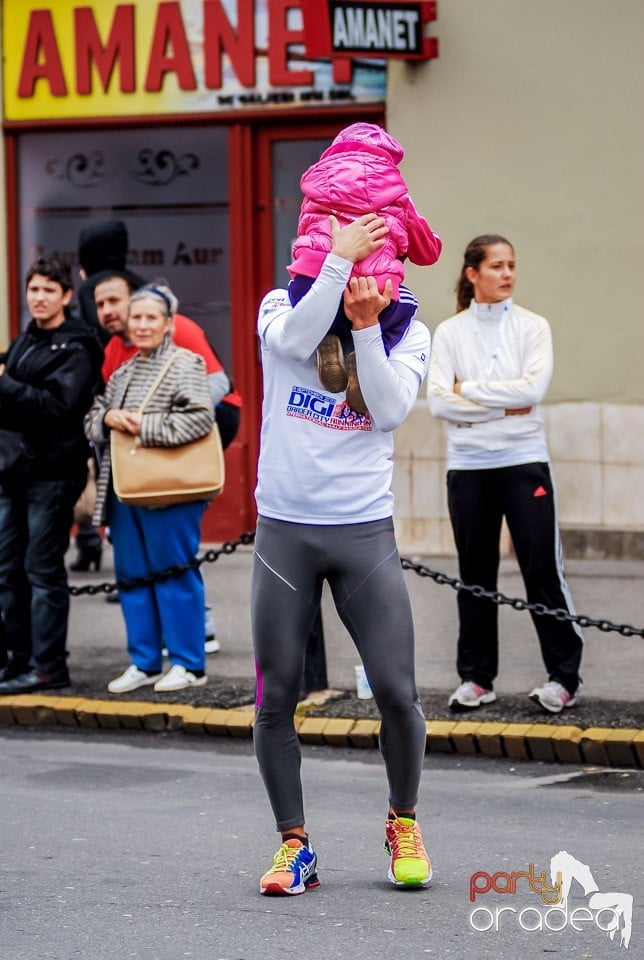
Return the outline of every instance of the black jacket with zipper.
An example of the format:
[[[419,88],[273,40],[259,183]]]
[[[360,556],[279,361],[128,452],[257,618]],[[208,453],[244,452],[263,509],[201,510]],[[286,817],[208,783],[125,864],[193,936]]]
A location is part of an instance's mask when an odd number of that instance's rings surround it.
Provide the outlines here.
[[[12,342],[7,352],[0,356],[0,362],[7,366],[0,378],[0,427],[23,433],[32,449],[34,457],[29,476],[35,479],[74,479],[83,476],[88,456],[88,445],[84,434],[83,419],[92,402],[100,376],[103,351],[97,339],[84,323],[69,314],[62,325],[52,330],[41,330],[34,321]]]

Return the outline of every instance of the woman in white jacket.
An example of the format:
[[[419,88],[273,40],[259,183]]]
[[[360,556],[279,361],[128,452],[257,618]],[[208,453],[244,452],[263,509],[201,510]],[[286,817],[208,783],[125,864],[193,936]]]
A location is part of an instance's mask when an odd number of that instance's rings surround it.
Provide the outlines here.
[[[484,235],[472,240],[466,250],[457,289],[458,313],[437,326],[430,361],[428,397],[431,414],[448,421],[447,482],[449,511],[459,558],[460,576],[466,584],[478,584],[489,590],[497,589],[500,529],[505,516],[530,601],[574,612],[564,575],[553,482],[543,424],[538,405],[549,387],[553,366],[551,334],[547,320],[513,303],[511,298],[515,280],[515,257],[512,245],[500,235]],[[466,711],[497,700],[493,687],[498,668],[498,607],[491,602],[461,590],[458,595],[459,625],[457,668],[462,682],[448,701],[453,712]],[[574,705],[581,688],[579,673],[583,641],[578,625],[545,616],[533,616],[548,677],[547,683],[533,689],[528,696],[546,711],[556,713]]]

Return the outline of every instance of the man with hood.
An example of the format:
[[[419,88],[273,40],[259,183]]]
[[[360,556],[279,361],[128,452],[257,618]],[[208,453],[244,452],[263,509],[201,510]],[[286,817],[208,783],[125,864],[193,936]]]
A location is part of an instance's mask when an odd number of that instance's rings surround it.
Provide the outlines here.
[[[32,321],[0,357],[0,603],[5,635],[0,653],[0,694],[21,693],[68,686],[70,682],[67,666],[68,585],[64,557],[68,546],[74,506],[86,482],[89,451],[83,428],[83,418],[92,403],[95,386],[99,382],[102,357],[101,345],[86,324],[73,317],[67,309],[73,293],[69,268],[54,257],[44,256],[33,262],[26,275],[26,298]]]
[[[91,223],[80,231],[78,246],[81,282],[77,292],[77,298],[81,318],[94,332],[105,348],[109,342],[112,333],[98,321],[95,299],[95,289],[103,281],[115,275],[123,278],[131,291],[145,285],[146,280],[126,267],[129,245],[128,230],[123,220],[107,219]],[[69,568],[73,572],[89,570],[93,566],[96,571],[100,569],[103,541],[100,531],[92,523],[92,512],[96,494],[94,462],[90,460],[88,464],[89,473],[87,486],[76,506],[74,513],[76,532],[74,543],[77,553]],[[108,594],[107,600],[118,600],[118,594]]]
[[[104,345],[109,341],[111,334],[100,325],[97,315],[95,300],[95,287],[109,277],[117,275],[125,279],[130,289],[135,290],[145,285],[146,280],[126,267],[129,245],[129,240],[126,224],[119,220],[101,220],[90,224],[82,230],[79,236],[78,252],[82,282],[77,292],[77,297],[81,316],[94,330]]]

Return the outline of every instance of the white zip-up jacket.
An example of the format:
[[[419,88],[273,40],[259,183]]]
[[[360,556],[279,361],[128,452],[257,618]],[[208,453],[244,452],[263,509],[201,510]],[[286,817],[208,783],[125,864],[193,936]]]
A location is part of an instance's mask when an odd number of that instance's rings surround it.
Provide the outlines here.
[[[538,405],[546,394],[552,376],[553,357],[550,327],[544,318],[517,305],[509,299],[497,304],[477,304],[473,300],[469,308],[439,324],[433,339],[428,384],[428,404],[433,415],[448,422],[447,469],[473,469],[510,466],[528,462],[549,460],[543,422]],[[505,410],[531,407],[530,413],[507,416]],[[454,393],[455,380],[461,383],[461,394]]]

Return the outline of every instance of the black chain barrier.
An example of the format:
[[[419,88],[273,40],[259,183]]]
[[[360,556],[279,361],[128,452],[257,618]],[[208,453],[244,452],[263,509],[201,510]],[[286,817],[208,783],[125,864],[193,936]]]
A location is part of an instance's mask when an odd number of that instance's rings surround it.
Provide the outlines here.
[[[161,582],[178,575],[190,569],[197,569],[204,563],[215,562],[222,555],[232,554],[240,545],[251,545],[255,539],[255,531],[250,531],[241,534],[237,540],[224,542],[219,550],[212,549],[184,563],[176,565],[155,573],[113,582],[105,582],[98,584],[88,584],[83,586],[69,585],[68,590],[71,596],[110,594],[121,590],[125,591],[144,586],[148,586],[156,582]]]
[[[436,584],[451,586],[454,590],[468,592],[476,597],[489,600],[496,605],[508,605],[519,611],[527,611],[539,616],[550,616],[559,621],[576,623],[583,628],[593,627],[605,633],[615,632],[624,637],[638,636],[644,638],[644,629],[625,624],[616,624],[608,620],[573,614],[562,608],[552,609],[541,603],[532,603],[520,598],[509,597],[497,590],[488,590],[479,585],[470,585],[457,578],[429,568],[406,557],[401,557],[401,564],[404,570],[411,570],[421,577],[432,579]],[[216,562],[220,556],[234,553],[239,546],[252,545],[255,539],[255,531],[246,531],[237,540],[224,542],[219,550],[211,549],[187,562],[179,564],[156,573],[120,581],[80,586],[71,584],[68,589],[71,596],[110,594],[119,590],[128,590],[164,581],[189,569],[198,569],[202,564]]]
[[[583,628],[594,627],[603,632],[615,632],[625,637],[635,636],[644,637],[644,628],[638,628],[625,624],[617,624],[605,619],[597,619],[582,615],[573,614],[562,608],[552,609],[541,603],[532,603],[520,598],[511,598],[498,591],[487,590],[481,586],[466,584],[458,578],[451,577],[443,573],[432,570],[423,565],[401,556],[401,563],[404,570],[412,570],[421,577],[431,578],[440,585],[447,585],[458,591],[468,592],[477,597],[488,600],[497,605],[508,605],[519,611],[525,610],[540,616],[550,616],[559,621],[576,623]]]

